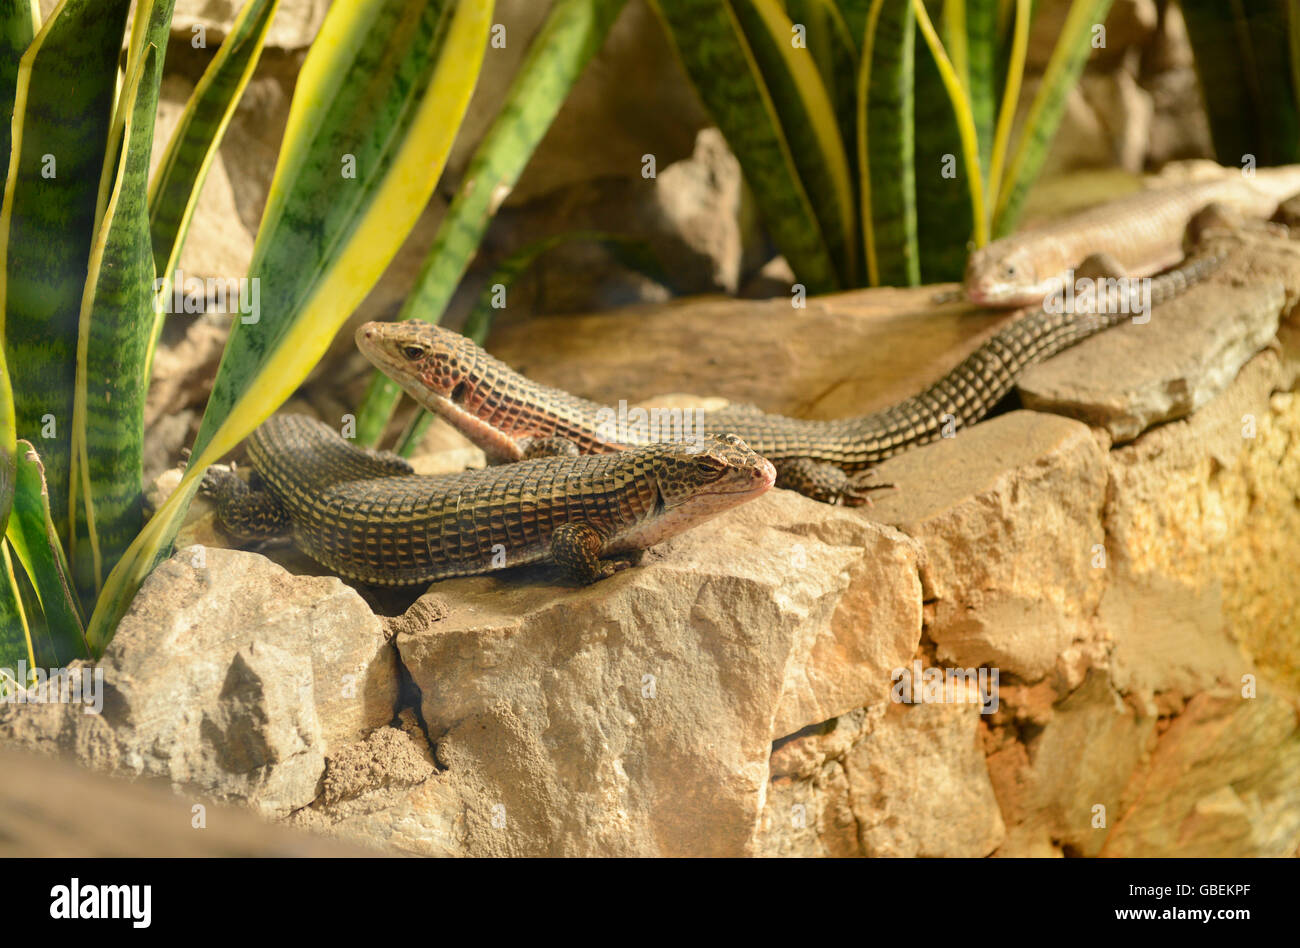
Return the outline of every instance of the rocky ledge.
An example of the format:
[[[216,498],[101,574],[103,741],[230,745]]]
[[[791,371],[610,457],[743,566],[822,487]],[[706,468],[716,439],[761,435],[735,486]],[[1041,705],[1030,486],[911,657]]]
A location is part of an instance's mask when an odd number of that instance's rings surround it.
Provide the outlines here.
[[[641,566],[584,589],[541,567],[437,584],[413,603],[350,588],[301,558],[189,546],[151,575],[104,659],[104,713],[57,705],[0,706],[0,738],[121,773],[162,777],[188,793],[246,804],[272,817],[370,846],[417,854],[902,855],[1289,855],[1300,847],[1300,542],[1300,402],[1295,393],[1300,364],[1300,243],[1254,233],[1218,275],[1141,324],[1114,329],[1030,372],[1014,405],[986,422],[879,466],[879,480],[897,485],[866,511],[831,508],[779,490],[650,552]],[[613,403],[690,390],[816,418],[856,413],[891,402],[953,366],[1003,318],[930,303],[931,291],[875,290],[819,299],[792,313],[787,303],[694,302],[640,313],[542,318],[502,325],[490,348],[538,379]],[[906,703],[897,670],[922,672]]]

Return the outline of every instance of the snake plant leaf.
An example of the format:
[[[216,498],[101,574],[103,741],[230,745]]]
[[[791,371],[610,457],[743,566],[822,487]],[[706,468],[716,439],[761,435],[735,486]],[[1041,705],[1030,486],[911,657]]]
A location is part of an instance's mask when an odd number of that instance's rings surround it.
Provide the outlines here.
[[[17,670],[20,662],[25,662],[28,668],[37,667],[33,650],[30,625],[21,598],[10,545],[4,536],[0,534],[0,696],[11,693],[15,687],[26,686],[27,682],[17,680]]]
[[[1217,159],[1220,163],[1231,166],[1240,165],[1245,155],[1254,154],[1258,143],[1255,107],[1250,87],[1255,78],[1249,62],[1248,31],[1243,12],[1237,3],[1220,0],[1181,0],[1180,4],[1193,52],[1195,68],[1204,100]]]
[[[665,26],[667,35],[697,92],[737,157],[765,225],[798,278],[812,294],[829,292],[840,288],[835,261],[796,166],[789,141],[784,134],[771,95],[733,9],[733,0],[653,0],[653,6]],[[800,142],[798,147],[812,147],[810,142]]]
[[[0,322],[14,392],[17,433],[40,444],[56,523],[66,531],[69,465],[79,317],[99,199],[99,190],[117,84],[117,66],[130,0],[62,0],[21,58],[15,89],[12,154],[0,223]]]
[[[971,183],[965,165],[958,159],[962,154],[962,140],[958,125],[957,108],[944,85],[939,68],[923,37],[918,33],[914,41],[916,209],[921,280],[926,283],[945,282],[961,279],[975,227],[970,198]],[[928,6],[937,14],[941,3],[929,0]],[[961,20],[963,45],[970,49],[964,38],[965,21]],[[944,10],[955,4],[943,4]]]
[[[863,50],[871,8],[876,5],[874,0],[835,0],[837,6],[859,52]]]
[[[411,2],[407,0],[338,0],[331,7],[300,73],[269,198],[255,245],[249,279],[257,291],[257,312],[241,316],[231,332],[186,474],[110,574],[89,625],[88,638],[96,654],[106,645],[140,583],[168,548],[206,467],[228,452],[287,399],[323,355],[338,329],[381,276],[430,198],[466,109],[483,60],[493,7],[479,0]]]
[[[28,620],[32,626],[34,659],[42,667],[60,667],[75,659],[88,658],[90,654],[72,587],[68,565],[50,513],[50,496],[41,459],[29,441],[20,440],[14,501],[6,537],[34,590],[41,616],[41,622],[28,610]]]
[[[867,19],[858,89],[858,142],[864,243],[870,285],[916,285],[920,279],[915,193],[914,78],[915,17],[911,3],[874,0]]]
[[[1267,0],[1246,5],[1238,0],[1231,5],[1243,15],[1247,49],[1244,56],[1250,80],[1249,91],[1254,99],[1256,121],[1253,152],[1259,164],[1276,165],[1296,162],[1300,139],[1300,123],[1297,118],[1297,97],[1292,78],[1290,14],[1288,8],[1295,0]],[[1242,159],[1239,155],[1233,163],[1240,165]]]
[[[0,181],[6,180],[11,144],[11,120],[20,60],[39,28],[40,15],[37,0],[0,0]]]
[[[81,315],[73,428],[69,507],[74,518],[69,550],[75,585],[84,603],[90,603],[102,585],[105,564],[114,564],[143,526],[142,460],[147,354],[154,324],[154,267],[147,206],[147,183],[162,65],[160,50],[149,42],[124,88],[118,106],[123,115],[123,144],[103,219],[91,252]],[[169,19],[171,0],[154,7],[166,6]]]
[[[856,116],[856,79],[859,36],[855,40],[835,0],[789,0],[785,5],[790,21],[806,28],[808,50],[819,71],[823,83],[833,102],[843,142],[852,142]]]
[[[1032,17],[1032,0],[1014,0],[1015,12],[1014,25],[1007,50],[1001,106],[999,110],[987,178],[990,205],[996,208],[1000,199],[1008,147],[1018,105],[1019,97],[1027,59],[1028,42]]]
[[[437,323],[479,247],[490,220],[514,186],[580,75],[600,47],[627,0],[557,0],[543,23],[511,83],[497,116],[477,147],[456,194],[442,221],[415,285],[398,318]],[[400,387],[376,370],[357,415],[357,440],[363,444],[374,444],[387,425],[400,394]]]
[[[976,246],[981,246],[988,241],[988,223],[984,197],[983,178],[979,162],[979,151],[974,121],[966,91],[942,44],[923,0],[912,0],[918,31],[924,39],[941,81],[951,102],[960,140],[962,161],[965,171],[974,229],[973,239]]]
[[[953,6],[964,6],[965,44],[967,52],[966,86],[977,137],[980,147],[980,166],[984,174],[984,187],[988,190],[998,97],[997,64],[1000,43],[997,30],[998,0],[963,0]]]
[[[840,132],[835,106],[809,48],[797,48],[793,42],[793,25],[775,0],[732,0],[732,6],[769,92],[786,140],[791,143],[794,165],[812,203],[812,207],[842,286],[851,286],[856,284],[856,224],[855,197],[845,145]]]
[[[1077,81],[1091,50],[1091,37],[1094,26],[1103,24],[1113,0],[1074,0],[1063,24],[1037,92],[1025,116],[1020,134],[1001,182],[997,186],[998,198],[993,220],[993,237],[1002,237],[1014,229],[1029,189],[1040,172],[1064,111],[1068,95]]]
[[[0,339],[0,536],[3,536],[12,505],[15,485],[17,458],[17,451],[12,390],[2,342]]]
[[[156,273],[164,280],[158,295],[166,298],[201,190],[233,114],[257,66],[272,22],[281,0],[248,0],[233,24],[227,36],[195,88],[174,131],[150,185],[148,198],[151,235]],[[150,363],[164,315],[160,313],[150,343]]]

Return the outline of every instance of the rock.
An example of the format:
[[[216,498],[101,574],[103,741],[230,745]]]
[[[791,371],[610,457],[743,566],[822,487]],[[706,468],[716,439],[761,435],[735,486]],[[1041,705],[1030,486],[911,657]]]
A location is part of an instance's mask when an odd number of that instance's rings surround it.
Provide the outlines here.
[[[6,747],[0,749],[0,857],[80,858],[185,857],[355,857],[374,854],[361,848],[276,826],[241,808],[221,805],[208,799],[176,793],[161,780],[127,780],[89,772],[73,763]]]
[[[779,490],[650,551],[643,566],[582,590],[482,577],[440,583],[436,594],[450,606],[450,615],[397,635],[398,650],[422,696],[423,717],[456,786],[473,788],[466,809],[467,851],[477,854],[740,854],[751,851],[767,778],[767,761],[772,739],[883,698],[889,687],[889,672],[914,653],[921,626],[914,546],[899,535],[855,516]]]
[[[977,735],[978,705],[903,705],[886,702],[845,717],[820,733],[809,733],[781,743],[771,759],[773,777],[762,822],[761,854],[771,856],[985,856],[999,846],[1004,830]],[[793,754],[803,761],[794,773],[786,772]]]
[[[714,287],[732,295],[738,291],[745,245],[753,246],[757,241],[757,235],[750,235],[747,242],[742,232],[742,203],[746,195],[739,163],[716,127],[700,131],[692,158],[669,165],[657,178],[654,192],[662,220],[656,255],[676,283],[683,283],[696,293]],[[690,271],[702,265],[708,269],[693,276]]]
[[[1121,795],[1142,759],[1157,719],[1140,715],[1122,699],[1104,669],[1092,669],[1083,685],[1049,708],[1029,730],[1008,696],[1008,689],[1002,689],[1003,708],[995,723],[1007,730],[1007,743],[990,750],[988,766],[1003,817],[1008,825],[1008,837],[997,855],[1041,855],[1064,848],[1071,855],[1095,856],[1106,842],[1108,829],[1122,812]]]
[[[851,796],[865,855],[888,857],[944,856],[972,857],[989,855],[1002,841],[1004,830],[978,737],[980,714],[978,704],[889,705],[876,728],[844,758]]]
[[[925,598],[935,609],[927,634],[939,646],[938,659],[967,668],[990,664],[1032,682],[1052,671],[1065,650],[1085,636],[1102,593],[1103,573],[1093,567],[1094,547],[1106,540],[1100,523],[1107,483],[1104,451],[1083,424],[1054,416],[1017,410],[884,462],[877,469],[880,482],[900,485],[899,491],[879,493],[867,516],[896,527],[919,541],[925,550],[922,578]]]
[[[1300,477],[1300,399],[1294,398],[1296,347],[1288,360],[1268,351],[1255,357],[1225,393],[1188,419],[1157,428],[1110,455],[1111,485],[1106,520],[1108,585],[1097,615],[1115,638],[1115,675],[1117,686],[1148,704],[1160,693],[1188,696],[1225,684],[1234,687],[1256,664],[1294,688],[1300,687],[1300,626],[1300,589],[1294,579],[1300,564],[1300,509],[1294,504]]]
[[[1195,71],[1190,64],[1143,78],[1142,86],[1149,92],[1153,110],[1146,162],[1149,167],[1159,167],[1169,162],[1186,159],[1206,158],[1215,154],[1200,89]],[[1176,13],[1178,7],[1170,3],[1165,10]]]
[[[1147,764],[1125,791],[1126,802],[1100,854],[1106,856],[1222,857],[1227,856],[1293,856],[1300,843],[1300,736],[1295,705],[1263,686],[1255,698],[1231,692],[1205,693],[1194,696],[1161,736]]]
[[[1118,69],[1108,74],[1082,76],[1078,87],[1101,122],[1111,146],[1113,159],[1110,164],[1135,173],[1141,172],[1146,165],[1154,111],[1151,97],[1126,70]]]
[[[239,0],[177,0],[172,23],[172,33],[192,42],[198,35],[196,28],[207,31],[206,41],[209,48],[216,48],[227,34],[243,5]],[[273,48],[297,49],[309,46],[319,30],[330,5],[330,0],[282,0],[268,33],[265,46]]]
[[[398,696],[397,662],[380,623],[357,594],[336,579],[294,578],[261,556],[235,551],[190,547],[159,566],[148,578],[99,664],[104,680],[103,714],[87,714],[80,705],[0,705],[0,737],[23,745],[74,752],[88,764],[129,774],[159,776],[219,799],[243,802],[266,814],[281,816],[314,800],[327,754],[392,719]]]
[[[1277,332],[1280,317],[1300,298],[1300,246],[1281,239],[1251,234],[1217,274],[1175,299],[1155,309],[1147,323],[1117,326],[1025,372],[1018,386],[1027,407],[1066,414],[1106,429],[1115,441],[1128,441],[1153,425],[1190,414],[1224,390],[1241,369]]]

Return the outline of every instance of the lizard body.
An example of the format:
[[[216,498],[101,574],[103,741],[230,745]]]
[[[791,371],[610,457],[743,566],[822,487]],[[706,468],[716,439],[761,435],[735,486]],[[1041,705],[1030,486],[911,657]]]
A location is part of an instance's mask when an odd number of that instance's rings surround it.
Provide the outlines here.
[[[252,489],[231,471],[209,470],[202,489],[216,501],[222,526],[241,539],[263,539],[290,533],[301,551],[345,577],[380,586],[402,586],[542,561],[555,561],[581,581],[593,582],[631,564],[640,551],[762,494],[774,483],[773,467],[733,436],[711,438],[697,444],[659,444],[620,454],[536,459],[518,464],[446,475],[415,475],[401,458],[355,448],[324,423],[297,414],[269,418],[252,436],[248,449],[261,489]]]
[[[1148,276],[1176,263],[1182,257],[1184,233],[1193,217],[1208,205],[1218,203],[1246,218],[1269,217],[1282,200],[1300,191],[1300,167],[1260,169],[1250,178],[1240,175],[1146,189],[1070,216],[999,239],[971,253],[963,284],[966,296],[977,305],[993,307],[1020,307],[1043,301],[1064,271],[1089,255],[1103,251],[1118,263],[1122,271],[1113,275]]]
[[[924,391],[882,411],[856,417],[824,421],[792,418],[743,407],[691,414],[689,431],[652,431],[616,424],[613,409],[531,381],[455,332],[421,322],[369,323],[357,329],[359,349],[425,408],[443,417],[496,461],[515,461],[535,454],[539,448],[585,454],[619,451],[659,441],[733,432],[776,466],[778,484],[822,501],[860,506],[879,485],[867,485],[861,472],[896,453],[937,440],[947,430],[969,425],[980,419],[1009,392],[1024,369],[1104,329],[1130,319],[1129,312],[1086,315],[1035,309],[1004,327],[953,370]],[[1219,266],[1223,254],[1210,251],[1150,281],[1152,306],[1171,298]]]

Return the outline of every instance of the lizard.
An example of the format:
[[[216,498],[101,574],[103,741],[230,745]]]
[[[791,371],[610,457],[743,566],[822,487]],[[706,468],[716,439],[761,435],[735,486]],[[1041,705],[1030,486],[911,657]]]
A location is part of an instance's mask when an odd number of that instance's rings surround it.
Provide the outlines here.
[[[1076,262],[1104,248],[1117,265],[1112,276],[1146,277],[1176,263],[1182,257],[1184,233],[1193,219],[1207,205],[1218,204],[1244,217],[1269,217],[1282,200],[1300,191],[1300,167],[1260,169],[1251,177],[1240,175],[1149,188],[1037,227],[995,240],[970,254],[963,282],[964,293],[971,302],[984,307],[1018,307],[1032,304],[1051,293],[1064,271]]]
[[[255,476],[247,483],[230,469],[210,468],[200,489],[215,502],[221,526],[241,541],[264,540],[290,535],[303,553],[346,578],[378,586],[407,586],[547,560],[558,564],[572,578],[589,584],[635,564],[641,551],[761,495],[774,484],[774,468],[732,434],[690,443],[657,444],[624,453],[576,457],[552,456],[506,466],[441,475],[416,475],[404,458],[356,447],[323,422],[301,415],[277,415],[259,427],[248,442]]]
[[[870,504],[870,492],[893,485],[868,483],[873,465],[902,451],[935,441],[946,431],[977,422],[1009,392],[1024,369],[1100,331],[1130,318],[1128,307],[1112,307],[1102,316],[1054,311],[1045,305],[1013,320],[929,388],[890,407],[868,415],[832,420],[807,420],[766,413],[750,405],[694,414],[695,436],[721,432],[735,433],[776,467],[778,487],[792,489],[820,501],[855,506]],[[590,454],[624,450],[655,441],[662,433],[637,430],[611,431],[613,409],[527,379],[455,331],[415,320],[393,323],[369,322],[356,330],[358,348],[373,364],[399,384],[419,405],[443,418],[483,450],[492,463],[516,461],[549,453]],[[1189,258],[1183,266],[1151,279],[1150,303],[1157,306],[1217,269],[1226,253],[1221,244]],[[1113,261],[1093,255],[1078,270],[1101,277],[1116,266]]]

